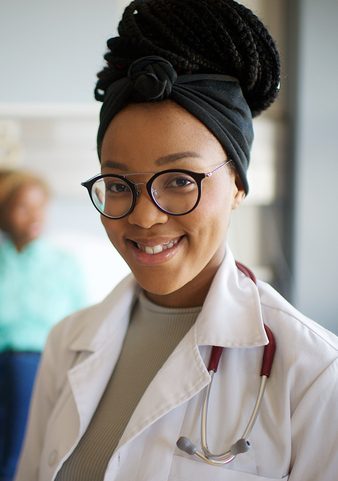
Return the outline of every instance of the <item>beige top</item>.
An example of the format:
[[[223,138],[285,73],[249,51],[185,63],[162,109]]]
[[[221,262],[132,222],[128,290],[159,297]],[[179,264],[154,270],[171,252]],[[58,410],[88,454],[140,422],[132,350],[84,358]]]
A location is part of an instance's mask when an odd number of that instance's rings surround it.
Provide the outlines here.
[[[99,481],[103,480],[107,465],[122,435],[135,408],[150,382],[180,341],[188,331],[194,323],[202,307],[190,308],[165,308],[152,303],[142,293],[132,312],[131,319],[121,352],[120,356],[105,391],[86,431],[72,454],[64,464],[56,477],[56,481]]]

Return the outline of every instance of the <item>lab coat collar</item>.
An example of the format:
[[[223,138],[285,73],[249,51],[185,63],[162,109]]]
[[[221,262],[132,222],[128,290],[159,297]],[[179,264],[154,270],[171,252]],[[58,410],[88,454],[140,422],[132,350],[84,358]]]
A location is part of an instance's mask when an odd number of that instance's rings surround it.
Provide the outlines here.
[[[230,249],[227,246],[224,260],[216,274],[195,325],[196,333],[196,341],[198,345],[211,345],[227,347],[245,348],[266,345],[268,341],[265,331],[258,288],[252,280],[238,269]]]

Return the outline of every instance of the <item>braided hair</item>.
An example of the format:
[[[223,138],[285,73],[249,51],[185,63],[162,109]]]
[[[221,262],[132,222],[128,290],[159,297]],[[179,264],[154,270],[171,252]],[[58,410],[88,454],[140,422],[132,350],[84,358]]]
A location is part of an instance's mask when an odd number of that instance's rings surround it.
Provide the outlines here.
[[[280,62],[278,52],[274,41],[261,21],[248,9],[233,0],[134,0],[125,10],[118,28],[119,36],[108,40],[108,51],[104,57],[107,64],[97,75],[98,79],[95,90],[95,99],[104,101],[105,93],[111,83],[126,75],[129,65],[138,58],[149,55],[159,55],[170,61],[179,75],[198,73],[231,75],[239,80],[245,98],[254,117],[266,109],[275,99],[278,93],[280,78]]]

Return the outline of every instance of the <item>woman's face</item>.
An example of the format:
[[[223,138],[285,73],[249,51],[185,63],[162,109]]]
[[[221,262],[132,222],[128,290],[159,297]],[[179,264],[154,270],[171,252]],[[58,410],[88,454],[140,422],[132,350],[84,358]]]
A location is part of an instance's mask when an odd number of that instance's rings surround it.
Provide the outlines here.
[[[102,222],[112,243],[128,264],[141,287],[146,291],[149,298],[159,304],[167,306],[190,306],[202,304],[216,271],[224,256],[226,237],[232,209],[238,205],[244,194],[236,185],[235,174],[229,167],[223,166],[210,177],[202,180],[202,196],[197,208],[190,213],[182,216],[171,216],[160,211],[150,199],[144,185],[141,185],[141,193],[134,209],[127,217],[117,220],[112,220],[101,216]],[[218,141],[201,122],[182,108],[170,101],[153,104],[139,104],[129,105],[114,118],[106,132],[102,146],[101,157],[102,173],[155,172],[166,169],[187,169],[196,172],[208,172],[226,160],[226,155]],[[128,177],[135,182],[146,182],[152,175]],[[145,252],[146,247],[166,246],[164,250],[158,247],[154,251],[163,251],[155,254]]]
[[[38,184],[30,184],[22,187],[17,191],[9,202],[5,215],[5,229],[8,234],[18,249],[19,251],[27,244],[40,236],[44,225],[46,209],[48,197],[45,191]]]

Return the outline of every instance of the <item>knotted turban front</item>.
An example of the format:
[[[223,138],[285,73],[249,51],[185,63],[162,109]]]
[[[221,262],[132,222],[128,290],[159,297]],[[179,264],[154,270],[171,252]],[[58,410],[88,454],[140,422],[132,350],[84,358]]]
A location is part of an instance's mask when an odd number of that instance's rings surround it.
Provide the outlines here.
[[[127,76],[113,82],[105,93],[100,115],[100,123],[97,138],[97,149],[100,157],[102,143],[104,135],[111,121],[117,113],[130,103],[141,102],[158,102],[169,98],[181,106],[201,121],[214,135],[223,147],[229,159],[233,161],[243,184],[246,193],[248,192],[247,171],[250,159],[250,153],[253,137],[252,115],[249,107],[244,97],[238,80],[232,77],[224,75],[200,74],[183,75],[179,76],[170,62],[160,56],[149,56],[138,59],[130,65]]]

